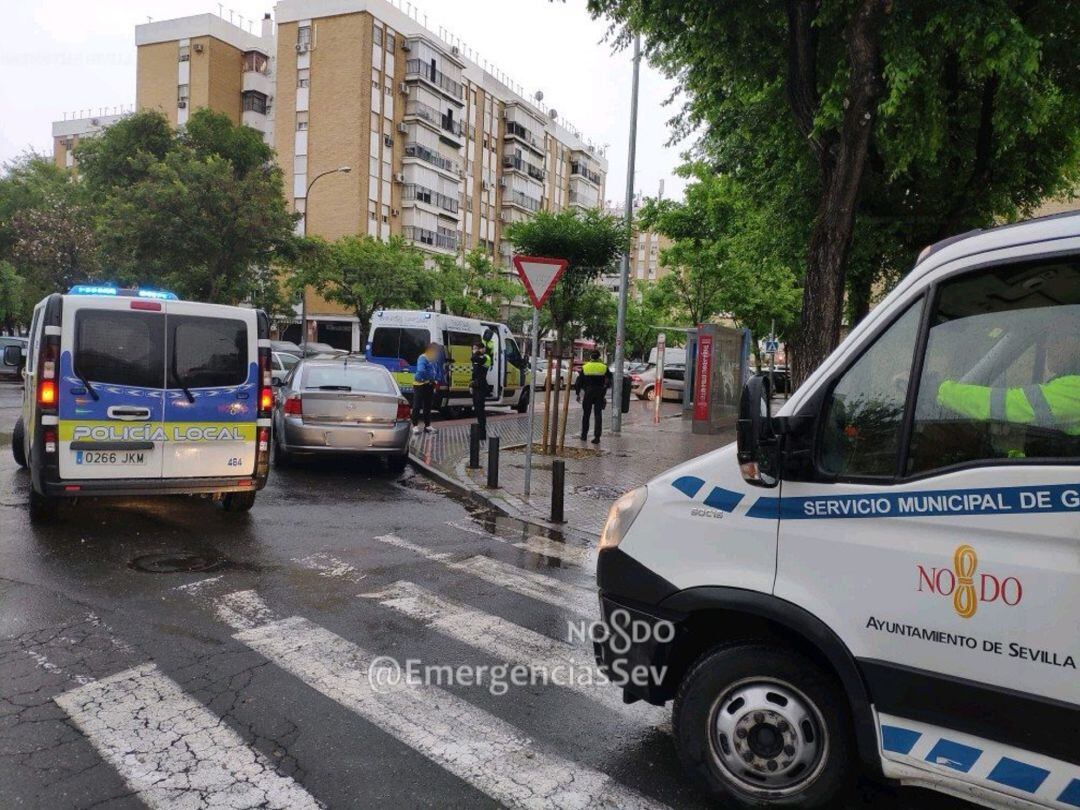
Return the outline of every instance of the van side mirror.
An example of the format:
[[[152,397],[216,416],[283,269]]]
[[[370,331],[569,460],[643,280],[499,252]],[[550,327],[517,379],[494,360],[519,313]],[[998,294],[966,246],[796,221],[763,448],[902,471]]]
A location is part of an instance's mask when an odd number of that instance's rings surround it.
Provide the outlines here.
[[[774,487],[778,484],[779,452],[779,441],[773,429],[769,388],[763,376],[753,376],[747,382],[742,392],[737,427],[737,456],[743,478],[749,483],[764,487]]]
[[[23,356],[21,347],[14,345],[9,345],[4,348],[3,357],[3,365],[18,368],[23,364]]]

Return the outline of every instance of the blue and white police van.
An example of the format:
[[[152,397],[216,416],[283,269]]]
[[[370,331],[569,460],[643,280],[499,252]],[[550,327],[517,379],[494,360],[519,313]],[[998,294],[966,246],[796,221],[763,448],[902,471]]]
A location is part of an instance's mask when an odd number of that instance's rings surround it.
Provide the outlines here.
[[[965,234],[927,248],[909,274],[774,415],[761,378],[751,378],[743,395],[736,443],[690,461],[627,494],[614,505],[601,538],[597,575],[608,638],[596,642],[598,660],[605,669],[656,666],[657,678],[622,685],[626,699],[673,705],[673,732],[680,759],[699,784],[724,807],[842,807],[858,767],[889,780],[930,788],[996,808],[1080,808],[1080,214],[1074,213]]]
[[[117,495],[193,494],[214,496],[228,512],[249,510],[268,476],[272,401],[269,329],[265,313],[252,309],[177,300],[173,293],[148,290],[127,290],[105,285],[77,285],[66,294],[51,294],[33,308],[22,411],[13,432],[13,453],[17,464],[31,469],[31,513],[42,516],[52,513],[62,498]]]

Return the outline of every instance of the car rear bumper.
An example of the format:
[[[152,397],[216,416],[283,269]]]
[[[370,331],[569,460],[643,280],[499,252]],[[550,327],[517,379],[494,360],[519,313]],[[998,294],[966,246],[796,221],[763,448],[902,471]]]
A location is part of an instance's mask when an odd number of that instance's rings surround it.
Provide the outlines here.
[[[150,479],[69,479],[42,481],[40,488],[45,495],[64,497],[126,496],[184,494],[206,494],[261,490],[265,485],[267,479],[256,477],[227,477],[229,478]]]
[[[283,447],[288,453],[318,455],[403,454],[407,452],[411,429],[409,421],[399,421],[392,424],[372,425],[365,424],[343,425],[316,425],[304,424],[295,419],[285,419],[281,442]]]

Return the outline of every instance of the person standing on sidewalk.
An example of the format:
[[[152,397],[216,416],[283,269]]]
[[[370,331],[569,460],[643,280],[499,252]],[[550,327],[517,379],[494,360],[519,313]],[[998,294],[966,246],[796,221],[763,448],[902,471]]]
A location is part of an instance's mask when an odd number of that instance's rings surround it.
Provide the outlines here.
[[[438,359],[439,347],[434,343],[430,343],[425,350],[418,358],[414,376],[412,414],[413,434],[420,434],[419,422],[422,415],[424,422],[424,432],[433,432],[431,425],[431,410],[440,376]]]
[[[473,408],[479,430],[481,441],[487,441],[486,424],[486,403],[488,392],[488,385],[487,376],[492,362],[483,342],[478,341],[474,344],[471,359],[471,374],[470,389],[472,397]]]
[[[593,350],[590,356],[590,360],[584,364],[575,384],[575,390],[578,402],[583,404],[583,414],[580,440],[585,441],[588,436],[591,415],[594,423],[594,433],[593,444],[599,444],[602,430],[602,412],[606,404],[605,397],[612,384],[612,375],[606,364],[600,360],[600,351]]]

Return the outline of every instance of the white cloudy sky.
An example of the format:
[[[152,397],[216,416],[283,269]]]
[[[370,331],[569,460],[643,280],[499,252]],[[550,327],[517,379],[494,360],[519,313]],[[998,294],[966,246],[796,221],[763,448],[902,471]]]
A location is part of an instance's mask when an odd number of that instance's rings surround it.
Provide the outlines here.
[[[7,0],[0,37],[0,161],[6,161],[28,149],[51,151],[50,123],[67,113],[133,104],[135,93],[134,25],[149,18],[161,19],[220,10],[217,2],[191,0]],[[436,31],[442,24],[525,88],[529,96],[538,88],[545,93],[545,103],[599,144],[608,144],[609,171],[607,197],[622,201],[625,183],[631,67],[628,52],[614,53],[603,39],[606,23],[589,19],[584,0],[435,0],[421,0],[419,5],[429,16],[429,28]],[[683,183],[673,172],[686,145],[669,148],[667,120],[673,110],[662,105],[673,85],[643,62],[639,116],[636,188],[653,197],[664,179],[666,197],[680,197]],[[256,20],[272,8],[270,0],[229,0],[220,8]]]

